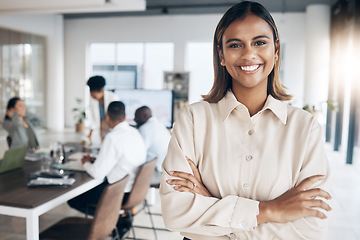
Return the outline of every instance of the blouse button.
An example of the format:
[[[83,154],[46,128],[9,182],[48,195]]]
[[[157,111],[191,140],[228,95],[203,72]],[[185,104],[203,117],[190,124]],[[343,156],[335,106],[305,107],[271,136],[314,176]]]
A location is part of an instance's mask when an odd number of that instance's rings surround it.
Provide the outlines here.
[[[252,155],[247,155],[246,158],[247,161],[251,161],[253,159]]]
[[[230,235],[229,235],[231,240],[237,240],[236,235],[234,233],[230,233]]]
[[[241,222],[239,225],[240,228],[242,229],[246,227],[246,223],[245,222]]]
[[[248,184],[243,184],[243,188],[246,190],[249,190],[250,189],[250,185]]]
[[[248,131],[248,135],[252,135],[254,133],[254,129],[253,131],[252,129]]]

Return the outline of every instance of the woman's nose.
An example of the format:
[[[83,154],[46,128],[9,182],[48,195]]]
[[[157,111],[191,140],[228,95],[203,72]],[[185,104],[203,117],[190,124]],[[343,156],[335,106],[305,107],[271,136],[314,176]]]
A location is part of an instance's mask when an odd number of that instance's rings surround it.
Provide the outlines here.
[[[253,46],[245,46],[243,50],[242,58],[245,60],[247,60],[254,59],[256,55],[256,52],[254,48],[251,47]]]

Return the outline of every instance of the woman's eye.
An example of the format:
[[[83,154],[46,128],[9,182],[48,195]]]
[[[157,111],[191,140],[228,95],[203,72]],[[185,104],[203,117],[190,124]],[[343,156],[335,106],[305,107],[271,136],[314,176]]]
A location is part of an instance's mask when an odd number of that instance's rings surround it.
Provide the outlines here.
[[[229,47],[230,48],[238,48],[241,46],[239,44],[233,43],[234,44],[230,44]]]
[[[264,45],[267,43],[264,41],[258,41],[254,43],[256,44],[254,45],[259,46]]]

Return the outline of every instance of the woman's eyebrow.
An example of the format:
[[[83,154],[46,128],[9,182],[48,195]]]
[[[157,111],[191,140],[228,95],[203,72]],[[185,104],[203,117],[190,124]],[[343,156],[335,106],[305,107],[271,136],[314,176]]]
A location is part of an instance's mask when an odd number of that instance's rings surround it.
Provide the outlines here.
[[[232,39],[228,39],[226,42],[226,44],[230,42],[237,41],[237,42],[241,42],[241,40],[236,38],[230,38]]]
[[[230,38],[232,39],[228,39],[226,42],[226,44],[230,42],[239,42],[243,41],[237,38]],[[260,35],[255,37],[251,40],[257,40],[255,39],[264,38],[269,39],[271,38],[266,35]]]
[[[260,35],[253,38],[253,40],[255,40],[261,38],[265,38],[269,39],[271,38],[266,35]]]

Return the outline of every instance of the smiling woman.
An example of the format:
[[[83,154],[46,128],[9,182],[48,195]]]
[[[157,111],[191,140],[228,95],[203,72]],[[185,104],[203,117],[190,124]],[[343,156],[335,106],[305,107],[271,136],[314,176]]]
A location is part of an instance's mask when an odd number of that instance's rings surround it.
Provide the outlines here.
[[[327,222],[325,212],[331,210],[325,199],[331,198],[327,190],[329,167],[322,142],[321,128],[314,117],[301,109],[290,106],[282,101],[291,99],[279,81],[280,65],[280,40],[276,26],[269,12],[259,3],[244,1],[229,9],[220,21],[215,31],[214,44],[214,84],[209,94],[204,97],[204,101],[190,105],[179,114],[176,121],[166,157],[163,164],[163,177],[160,189],[163,216],[165,224],[169,229],[181,232],[184,236],[193,240],[248,239],[324,239]]]

